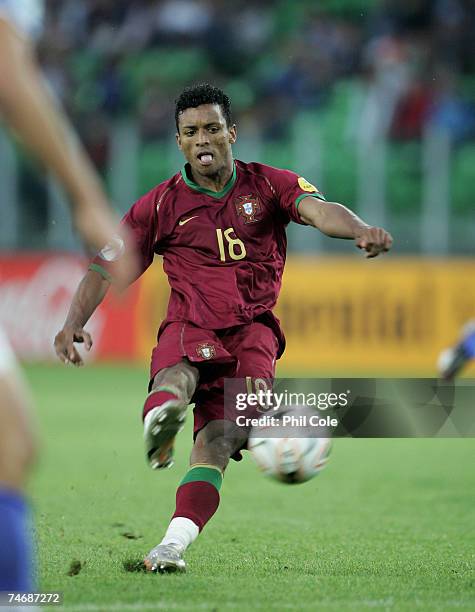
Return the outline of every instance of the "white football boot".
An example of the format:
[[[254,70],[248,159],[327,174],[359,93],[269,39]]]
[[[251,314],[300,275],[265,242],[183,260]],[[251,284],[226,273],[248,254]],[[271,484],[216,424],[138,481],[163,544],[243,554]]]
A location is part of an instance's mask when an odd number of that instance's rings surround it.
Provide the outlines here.
[[[171,399],[158,406],[147,413],[144,420],[144,439],[147,458],[152,469],[161,469],[173,466],[173,448],[176,435],[183,429],[186,416],[187,404],[178,399]]]
[[[186,565],[182,556],[183,554],[183,549],[177,545],[173,544],[164,545],[160,544],[151,550],[150,552],[144,560],[144,564],[147,570],[147,571],[159,573],[182,573],[186,571]]]

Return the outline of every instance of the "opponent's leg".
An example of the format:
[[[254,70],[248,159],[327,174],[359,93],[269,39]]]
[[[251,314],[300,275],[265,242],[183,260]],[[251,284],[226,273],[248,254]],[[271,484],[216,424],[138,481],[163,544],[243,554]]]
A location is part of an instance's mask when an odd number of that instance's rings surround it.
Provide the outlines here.
[[[145,566],[149,571],[168,572],[185,571],[186,566],[182,556],[189,545],[193,542],[216,511],[220,500],[219,491],[221,486],[223,474],[231,456],[243,446],[247,439],[247,432],[230,421],[216,420],[210,422],[198,433],[192,450],[189,470],[179,485],[176,495],[176,509],[162,542],[149,553],[145,560]]]
[[[143,411],[144,427],[144,437],[147,456],[152,468],[157,469],[169,467],[173,464],[173,447],[175,436],[182,429],[186,415],[186,409],[196,388],[198,381],[198,369],[190,364],[186,359],[177,364],[161,370],[155,375],[150,392],[146,400]]]
[[[33,591],[33,571],[31,534],[28,505],[24,493],[24,485],[35,455],[34,441],[27,413],[29,398],[22,382],[15,370],[11,369],[8,373],[0,371],[0,574],[0,591]]]

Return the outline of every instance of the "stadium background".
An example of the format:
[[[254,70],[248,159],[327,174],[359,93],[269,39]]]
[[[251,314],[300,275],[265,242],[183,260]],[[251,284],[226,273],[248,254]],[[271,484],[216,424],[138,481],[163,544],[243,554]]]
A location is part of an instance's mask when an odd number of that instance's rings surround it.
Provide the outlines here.
[[[384,225],[395,236],[394,252],[384,259],[365,262],[350,243],[328,239],[307,228],[289,227],[289,261],[278,311],[288,335],[288,350],[280,366],[287,372],[348,370],[390,374],[408,371],[431,374],[439,349],[454,339],[461,324],[475,312],[473,246],[475,223],[473,200],[473,168],[475,164],[475,20],[472,2],[466,1],[331,0],[323,3],[235,1],[231,12],[227,2],[206,0],[126,1],[95,0],[86,2],[49,0],[39,52],[47,80],[72,117],[120,212],[125,211],[137,197],[175,172],[183,164],[174,140],[173,101],[184,85],[207,79],[224,87],[231,97],[239,133],[236,157],[293,169],[317,184],[329,199],[346,203],[371,223]],[[85,267],[58,187],[35,170],[35,165],[3,131],[0,136],[0,209],[0,319],[11,332],[11,341],[22,358],[41,361],[54,359],[50,340],[62,322],[72,293]],[[120,303],[110,299],[91,322],[97,340],[91,359],[147,360],[169,291],[158,262]]]
[[[328,198],[348,204],[372,223],[385,225],[396,238],[393,252],[368,262],[350,242],[326,239],[308,228],[289,227],[289,259],[279,307],[289,345],[279,371],[284,375],[434,375],[438,350],[455,339],[461,324],[475,313],[473,171],[475,164],[475,12],[471,0],[355,0],[295,1],[141,0],[49,0],[39,52],[48,82],[69,112],[121,212],[140,194],[173,173],[183,164],[174,142],[173,100],[184,85],[206,79],[222,85],[232,97],[239,132],[238,157],[295,169],[325,192]],[[62,325],[72,295],[87,263],[72,230],[60,189],[40,173],[11,137],[0,131],[0,320],[22,360],[33,391],[41,445],[39,465],[30,487],[37,525],[40,589],[63,591],[68,610],[315,610],[441,610],[473,608],[473,439],[337,439],[328,470],[310,483],[290,489],[259,476],[249,456],[226,471],[219,512],[187,555],[189,573],[184,577],[159,577],[125,572],[158,541],[172,513],[175,487],[187,469],[192,419],[177,440],[176,467],[159,474],[144,466],[140,414],[146,388],[149,353],[168,294],[159,261],[121,298],[110,296],[87,326],[96,341],[87,367],[79,370],[58,364],[51,341]]]

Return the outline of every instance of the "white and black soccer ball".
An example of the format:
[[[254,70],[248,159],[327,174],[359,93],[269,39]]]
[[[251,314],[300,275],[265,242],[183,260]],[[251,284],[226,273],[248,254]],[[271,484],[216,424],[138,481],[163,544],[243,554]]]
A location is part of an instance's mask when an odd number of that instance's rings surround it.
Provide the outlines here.
[[[262,437],[269,429],[263,427],[261,433],[258,427],[254,427],[248,441],[248,448],[261,471],[267,476],[281,482],[289,484],[303,483],[316,476],[327,464],[329,455],[331,450],[332,442],[330,438],[278,437]]]

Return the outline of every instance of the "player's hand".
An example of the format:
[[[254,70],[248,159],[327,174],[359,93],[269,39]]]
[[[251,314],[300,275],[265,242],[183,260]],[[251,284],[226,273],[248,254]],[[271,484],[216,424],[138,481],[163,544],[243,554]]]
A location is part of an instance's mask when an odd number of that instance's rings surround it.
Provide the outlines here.
[[[382,253],[389,251],[393,243],[393,239],[391,235],[382,228],[376,227],[368,227],[355,237],[356,246],[366,252],[366,257],[371,258],[375,257]]]
[[[76,328],[64,327],[56,336],[54,340],[54,345],[56,353],[59,358],[63,363],[68,364],[70,363],[76,366],[80,366],[84,365],[83,359],[74,345],[74,343],[83,343],[88,352],[92,346],[92,339],[90,334],[80,327]]]

